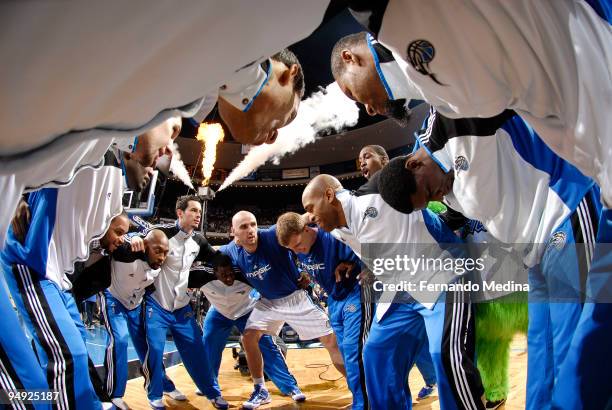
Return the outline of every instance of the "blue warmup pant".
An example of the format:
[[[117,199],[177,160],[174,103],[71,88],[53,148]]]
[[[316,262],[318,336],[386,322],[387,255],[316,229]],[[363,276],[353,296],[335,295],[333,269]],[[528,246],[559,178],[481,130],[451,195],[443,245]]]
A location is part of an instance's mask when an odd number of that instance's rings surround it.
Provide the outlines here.
[[[128,377],[128,336],[132,339],[134,348],[141,363],[144,363],[147,349],[146,337],[142,315],[142,304],[133,309],[128,309],[106,290],[100,293],[101,309],[108,334],[104,362],[107,373],[105,381],[105,389],[111,398],[120,398],[124,396]],[[169,392],[175,390],[175,384],[163,372],[163,392]]]
[[[338,346],[343,357],[346,374],[347,384],[353,396],[352,409],[369,409],[363,360],[363,348],[368,336],[374,313],[374,304],[362,301],[361,286],[357,285],[345,299],[338,301],[329,296],[328,301],[328,309],[331,325],[336,336]]]
[[[528,368],[526,408],[534,410],[549,409],[551,405],[553,388],[561,365],[566,358],[574,332],[578,324],[582,310],[582,299],[588,271],[587,253],[582,251],[584,243],[594,246],[594,235],[595,229],[592,220],[596,223],[596,212],[591,217],[588,212],[590,201],[587,197],[573,214],[555,230],[547,244],[539,264],[529,270],[529,302],[528,349]]]
[[[145,386],[149,400],[161,399],[163,394],[163,353],[167,332],[171,332],[173,339],[182,359],[184,365],[199,390],[209,399],[213,399],[219,396],[220,392],[214,388],[213,375],[202,340],[202,332],[195,320],[192,308],[188,305],[171,312],[164,309],[148,294],[144,300],[145,316],[145,328],[147,344],[147,352],[144,364]]]
[[[418,303],[398,303],[392,304],[381,320],[373,323],[364,351],[364,359],[368,395],[372,409],[412,409],[411,393],[407,383],[407,376],[427,341],[430,355],[434,366],[438,388],[441,408],[446,410],[459,409],[485,409],[481,400],[484,390],[474,360],[475,350],[474,331],[474,322],[469,295],[462,292],[448,292],[442,295],[431,311]]]
[[[426,332],[424,336],[425,337],[423,345],[415,360],[415,364],[417,368],[421,374],[426,385],[431,385],[436,384],[436,379],[435,368],[429,350],[429,343]]]
[[[241,334],[243,333],[250,313],[243,316],[235,320],[229,319],[221,314],[212,306],[206,315],[203,327],[203,341],[205,350],[211,367],[214,374],[214,388],[220,393],[220,388],[218,382],[218,375],[222,358],[222,354],[229,336],[233,327],[236,326]],[[264,371],[275,384],[283,394],[290,395],[292,391],[298,388],[297,382],[290,372],[283,356],[278,346],[271,335],[263,335],[258,343],[262,354],[264,365]]]
[[[553,409],[603,409],[612,407],[612,384],[610,380],[610,369],[612,369],[612,356],[609,351],[612,344],[612,297],[612,209],[604,209],[600,214],[597,236],[597,242],[587,280],[587,299],[564,362],[561,366],[553,394]]]
[[[101,408],[101,404],[95,392],[89,377],[87,348],[83,337],[85,331],[74,299],[70,292],[62,291],[54,282],[44,279],[24,265],[14,265],[10,268],[3,264],[5,268],[5,277],[14,301],[26,327],[34,339],[40,363],[46,375],[49,388],[59,392],[58,409],[81,409],[88,410]],[[12,268],[12,273],[6,270]]]
[[[0,332],[0,388],[5,391],[24,390],[49,390],[49,386],[31,345],[22,328],[16,313],[11,304],[1,280],[0,281],[0,316],[2,320],[2,328]],[[46,410],[51,409],[51,404],[45,404],[37,402],[31,404],[13,405],[13,409],[27,409]]]

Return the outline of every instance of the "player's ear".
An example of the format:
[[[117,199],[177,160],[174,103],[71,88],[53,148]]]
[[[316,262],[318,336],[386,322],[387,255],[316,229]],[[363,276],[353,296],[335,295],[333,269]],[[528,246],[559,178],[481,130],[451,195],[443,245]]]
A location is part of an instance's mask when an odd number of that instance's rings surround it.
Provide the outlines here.
[[[342,60],[345,64],[357,64],[360,62],[359,61],[358,57],[349,50],[344,48],[341,52],[341,56]]]
[[[334,202],[333,201],[335,197],[335,193],[334,190],[330,187],[327,187],[325,191],[325,197],[328,203]]]
[[[285,86],[289,84],[293,84],[294,78],[298,73],[299,69],[298,65],[297,64],[293,64],[288,67],[284,69],[283,70],[278,79],[278,82],[283,86]]]
[[[405,164],[405,168],[411,170],[417,169],[423,165],[423,163],[419,160],[413,156],[409,156],[406,161]]]

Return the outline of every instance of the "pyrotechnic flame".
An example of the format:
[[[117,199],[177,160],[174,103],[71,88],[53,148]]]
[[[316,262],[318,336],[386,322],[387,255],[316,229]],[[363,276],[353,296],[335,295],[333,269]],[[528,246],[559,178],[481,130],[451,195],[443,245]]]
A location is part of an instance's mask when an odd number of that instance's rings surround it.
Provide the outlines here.
[[[222,126],[217,123],[201,123],[198,129],[198,133],[196,139],[204,142],[203,150],[202,171],[204,178],[202,182],[202,186],[207,186],[210,180],[214,168],[214,164],[216,160],[216,148],[218,143],[224,139],[224,132]]]

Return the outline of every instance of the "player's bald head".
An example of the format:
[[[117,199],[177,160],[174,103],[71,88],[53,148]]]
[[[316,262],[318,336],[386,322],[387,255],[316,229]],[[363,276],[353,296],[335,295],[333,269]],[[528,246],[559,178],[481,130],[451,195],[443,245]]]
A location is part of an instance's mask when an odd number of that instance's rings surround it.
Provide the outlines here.
[[[328,189],[335,191],[342,189],[342,185],[338,179],[330,175],[326,174],[321,174],[312,179],[307,185],[303,192],[302,199],[304,203],[304,197],[309,198],[317,198],[323,196]]]
[[[310,218],[316,222],[318,226],[328,232],[340,226],[343,220],[343,214],[342,207],[336,197],[336,192],[342,188],[341,184],[335,177],[325,174],[321,174],[311,180],[304,190],[302,197],[302,203]]]
[[[255,216],[250,212],[243,210],[235,214],[232,219],[232,233],[234,234],[236,243],[251,252],[256,250],[258,237],[257,222]]]
[[[169,249],[169,242],[165,233],[158,229],[153,229],[147,233],[144,240],[146,249],[145,250],[147,257],[147,261],[152,269],[157,269],[165,262]]]
[[[242,224],[247,221],[255,221],[256,223],[256,219],[254,214],[250,212],[245,210],[242,210],[238,212],[232,217],[232,228],[236,229]]]
[[[158,229],[154,229],[150,231],[149,231],[145,237],[145,239],[151,246],[158,245],[163,245],[167,246],[168,244],[168,239],[164,232]]]

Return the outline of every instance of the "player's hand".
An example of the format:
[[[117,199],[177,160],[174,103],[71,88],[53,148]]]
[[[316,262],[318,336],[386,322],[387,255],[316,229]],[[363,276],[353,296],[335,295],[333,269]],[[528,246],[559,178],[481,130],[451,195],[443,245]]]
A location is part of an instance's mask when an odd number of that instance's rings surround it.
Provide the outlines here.
[[[343,261],[338,264],[338,265],[335,270],[335,275],[336,283],[338,283],[344,280],[344,279],[348,279],[356,264],[352,262]]]
[[[141,237],[135,236],[130,239],[131,248],[132,252],[145,252],[145,248],[144,241]]]
[[[309,287],[311,280],[310,281],[310,276],[309,274],[305,272],[301,272],[300,276],[297,283],[299,288],[302,289],[306,289]]]
[[[357,277],[358,280],[360,285],[364,286],[368,286],[374,283],[375,279],[375,277],[373,273],[367,269],[366,269],[359,273]]]
[[[29,207],[26,201],[21,198],[18,204],[13,218],[11,224],[14,236],[19,242],[23,244],[25,240],[28,230],[30,222],[30,216],[31,218]]]

